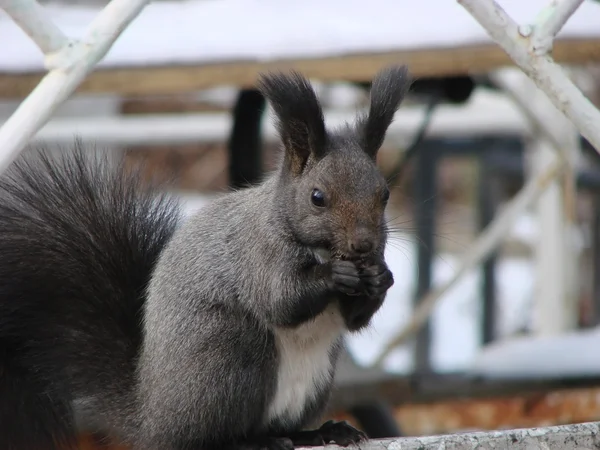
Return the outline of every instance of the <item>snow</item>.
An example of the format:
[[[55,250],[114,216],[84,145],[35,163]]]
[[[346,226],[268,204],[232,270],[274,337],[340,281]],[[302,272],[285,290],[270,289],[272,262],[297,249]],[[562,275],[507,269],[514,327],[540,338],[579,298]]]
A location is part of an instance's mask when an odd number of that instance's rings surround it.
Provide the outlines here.
[[[480,353],[479,324],[480,309],[479,290],[480,276],[479,271],[474,271],[457,284],[440,302],[432,317],[432,367],[439,372],[453,372],[471,369]],[[360,366],[369,366],[387,342],[409,319],[411,312],[415,278],[416,256],[416,246],[413,237],[407,233],[394,233],[387,250],[386,259],[395,278],[395,283],[389,291],[386,301],[374,318],[371,326],[366,332],[346,337],[351,355]],[[498,332],[501,337],[512,335],[530,324],[529,307],[533,290],[533,266],[529,260],[512,258],[500,260],[497,267],[498,297]],[[386,361],[385,369],[389,372],[407,374],[412,370],[412,352],[409,346],[396,350]],[[434,266],[434,283],[440,283],[450,277],[459,262],[457,256],[445,254],[437,257]],[[214,196],[189,194],[181,196],[185,206],[184,212],[189,215],[205,206]],[[517,239],[524,230],[533,228],[531,216],[525,215],[514,225],[511,235]]]
[[[124,33],[120,36],[99,67],[142,66],[173,64],[201,64],[235,60],[249,60],[266,61],[289,58],[320,57],[357,53],[455,47],[478,43],[490,42],[490,38],[474,19],[455,1],[442,0],[422,2],[390,0],[343,0],[288,2],[276,0],[188,0],[172,2],[157,1],[148,5]],[[5,13],[0,11],[0,71],[7,72],[39,71],[43,69],[43,55],[34,44]],[[49,3],[47,7],[50,17],[69,37],[78,38],[83,36],[88,25],[99,12],[97,8]],[[571,18],[560,33],[559,38],[600,37],[600,4],[586,0]],[[499,2],[517,22],[532,22],[548,0],[504,0]]]
[[[537,379],[541,378],[598,376],[600,372],[600,360],[597,349],[600,345],[600,327],[588,330],[571,332],[555,336],[531,336],[515,337],[494,343],[488,346],[472,360],[471,364],[465,368],[472,374],[493,378],[509,379],[514,378],[524,379],[528,378]]]

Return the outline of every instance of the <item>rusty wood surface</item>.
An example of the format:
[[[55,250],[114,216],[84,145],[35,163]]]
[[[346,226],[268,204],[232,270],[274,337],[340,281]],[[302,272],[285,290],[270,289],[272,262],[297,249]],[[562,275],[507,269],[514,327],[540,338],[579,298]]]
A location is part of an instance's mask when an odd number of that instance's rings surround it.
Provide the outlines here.
[[[358,426],[349,412],[351,405],[376,399],[387,402],[391,406],[396,420],[406,435],[419,436],[474,430],[490,430],[559,425],[563,424],[600,421],[600,383],[594,380],[580,380],[568,388],[563,381],[508,383],[495,382],[469,385],[468,381],[439,381],[437,387],[426,392],[411,389],[407,380],[402,380],[395,385],[391,379],[383,383],[373,383],[379,390],[363,388],[362,392],[348,388],[336,389],[329,414],[337,420],[346,420]]]
[[[394,416],[405,432],[411,435],[427,435],[470,430],[491,430],[555,425],[596,421],[600,420],[600,387],[590,388],[555,390],[545,392],[523,393],[511,396],[469,399],[460,399],[426,403],[400,405],[394,408]]]
[[[439,48],[380,53],[345,55],[323,58],[283,60],[269,62],[249,61],[236,61],[214,64],[179,66],[115,68],[96,70],[82,83],[77,92],[82,93],[112,93],[125,96],[169,94],[182,93],[226,85],[241,87],[253,86],[259,73],[276,69],[295,68],[313,79],[324,81],[369,81],[382,67],[392,63],[407,63],[414,77],[430,77],[479,73],[484,73],[499,67],[514,64],[500,47],[493,44],[486,44],[444,49]],[[586,64],[600,61],[600,41],[595,39],[566,39],[555,42],[553,56],[557,62],[568,64]],[[21,98],[30,93],[40,80],[43,74],[37,73],[0,73],[0,98]]]

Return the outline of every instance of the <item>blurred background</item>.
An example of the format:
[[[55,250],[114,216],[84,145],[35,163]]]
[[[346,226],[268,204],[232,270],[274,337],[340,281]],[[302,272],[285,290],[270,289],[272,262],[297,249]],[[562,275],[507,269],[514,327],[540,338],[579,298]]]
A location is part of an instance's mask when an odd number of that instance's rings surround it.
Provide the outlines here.
[[[253,85],[260,71],[295,68],[311,78],[324,106],[327,124],[334,126],[352,118],[368,104],[369,81],[378,70],[391,63],[406,63],[416,80],[380,151],[378,164],[390,182],[392,193],[388,214],[393,230],[386,256],[396,280],[370,330],[348,339],[328,417],[348,420],[374,437],[406,436],[538,426],[600,420],[600,205],[600,156],[563,119],[478,24],[456,1],[346,0],[280,2],[273,0],[157,0],[149,5],[118,40],[97,69],[30,142],[34,145],[49,145],[61,152],[77,137],[100,153],[124,154],[131,164],[146,161],[149,175],[175,181],[174,192],[182,198],[190,215],[216,195],[258,181],[272,168],[280,146],[273,128],[271,111]],[[492,223],[554,151],[542,128],[565,139],[573,167],[511,225],[494,251],[469,269],[439,298],[425,325],[392,349],[388,344],[403,330],[426,293],[451,279],[481,232]],[[600,103],[600,2],[586,0],[557,37],[552,54],[595,106]],[[0,12],[0,123],[5,121],[44,74],[42,53],[6,14]],[[107,1],[103,0],[55,0],[42,2],[57,25],[67,34],[78,38]],[[505,0],[499,2],[518,23],[531,23],[547,3],[543,0]],[[81,448],[107,448],[99,432],[82,423]],[[532,123],[525,110],[528,105],[542,113],[543,125]]]

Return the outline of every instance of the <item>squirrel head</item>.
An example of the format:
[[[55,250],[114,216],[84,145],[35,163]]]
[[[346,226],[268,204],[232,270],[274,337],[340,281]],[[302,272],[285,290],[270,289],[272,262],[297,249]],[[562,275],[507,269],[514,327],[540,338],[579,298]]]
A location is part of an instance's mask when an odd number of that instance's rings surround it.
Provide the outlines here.
[[[334,258],[358,260],[381,254],[385,245],[386,231],[384,213],[389,196],[388,184],[376,165],[376,156],[384,140],[386,132],[410,85],[409,75],[406,66],[391,66],[380,71],[373,80],[370,93],[370,105],[367,114],[358,116],[354,124],[348,124],[336,130],[327,130],[321,105],[309,81],[298,72],[264,74],[259,81],[259,89],[273,107],[278,131],[284,146],[284,153],[279,170],[279,179],[277,196],[278,212],[286,222],[298,242],[314,250],[327,249]]]

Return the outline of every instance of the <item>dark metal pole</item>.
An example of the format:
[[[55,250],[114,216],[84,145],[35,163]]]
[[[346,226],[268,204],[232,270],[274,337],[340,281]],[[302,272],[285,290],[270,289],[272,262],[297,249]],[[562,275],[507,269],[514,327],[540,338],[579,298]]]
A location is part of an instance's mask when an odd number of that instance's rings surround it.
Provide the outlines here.
[[[593,278],[593,324],[596,325],[600,324],[600,195],[594,193],[594,214],[592,226],[592,238]]]
[[[228,145],[229,155],[229,183],[232,188],[241,188],[259,182],[263,172],[262,161],[262,154],[261,125],[266,103],[261,93],[253,89],[240,91],[233,113],[233,126]]]
[[[393,437],[398,437],[402,436],[401,430],[394,416],[392,408],[386,403],[380,400],[373,400],[372,402],[356,405],[350,408],[350,412],[357,420],[360,424],[362,430],[372,439],[381,439]]]
[[[433,258],[435,254],[435,223],[437,187],[437,169],[438,155],[435,147],[425,141],[416,152],[415,189],[415,219],[417,227],[418,264],[417,285],[415,296],[415,307],[422,297],[431,288]],[[430,326],[429,321],[421,329],[416,336],[415,357],[415,373],[420,374],[431,373],[430,348],[431,341],[430,334]]]
[[[481,286],[482,302],[482,316],[481,331],[482,343],[485,345],[493,341],[495,336],[496,316],[496,272],[497,252],[493,252],[483,263],[482,268],[482,282]],[[495,180],[490,169],[490,152],[493,149],[482,149],[482,153],[479,159],[478,202],[479,226],[481,231],[492,222],[495,214],[497,199],[497,195],[494,183]]]

